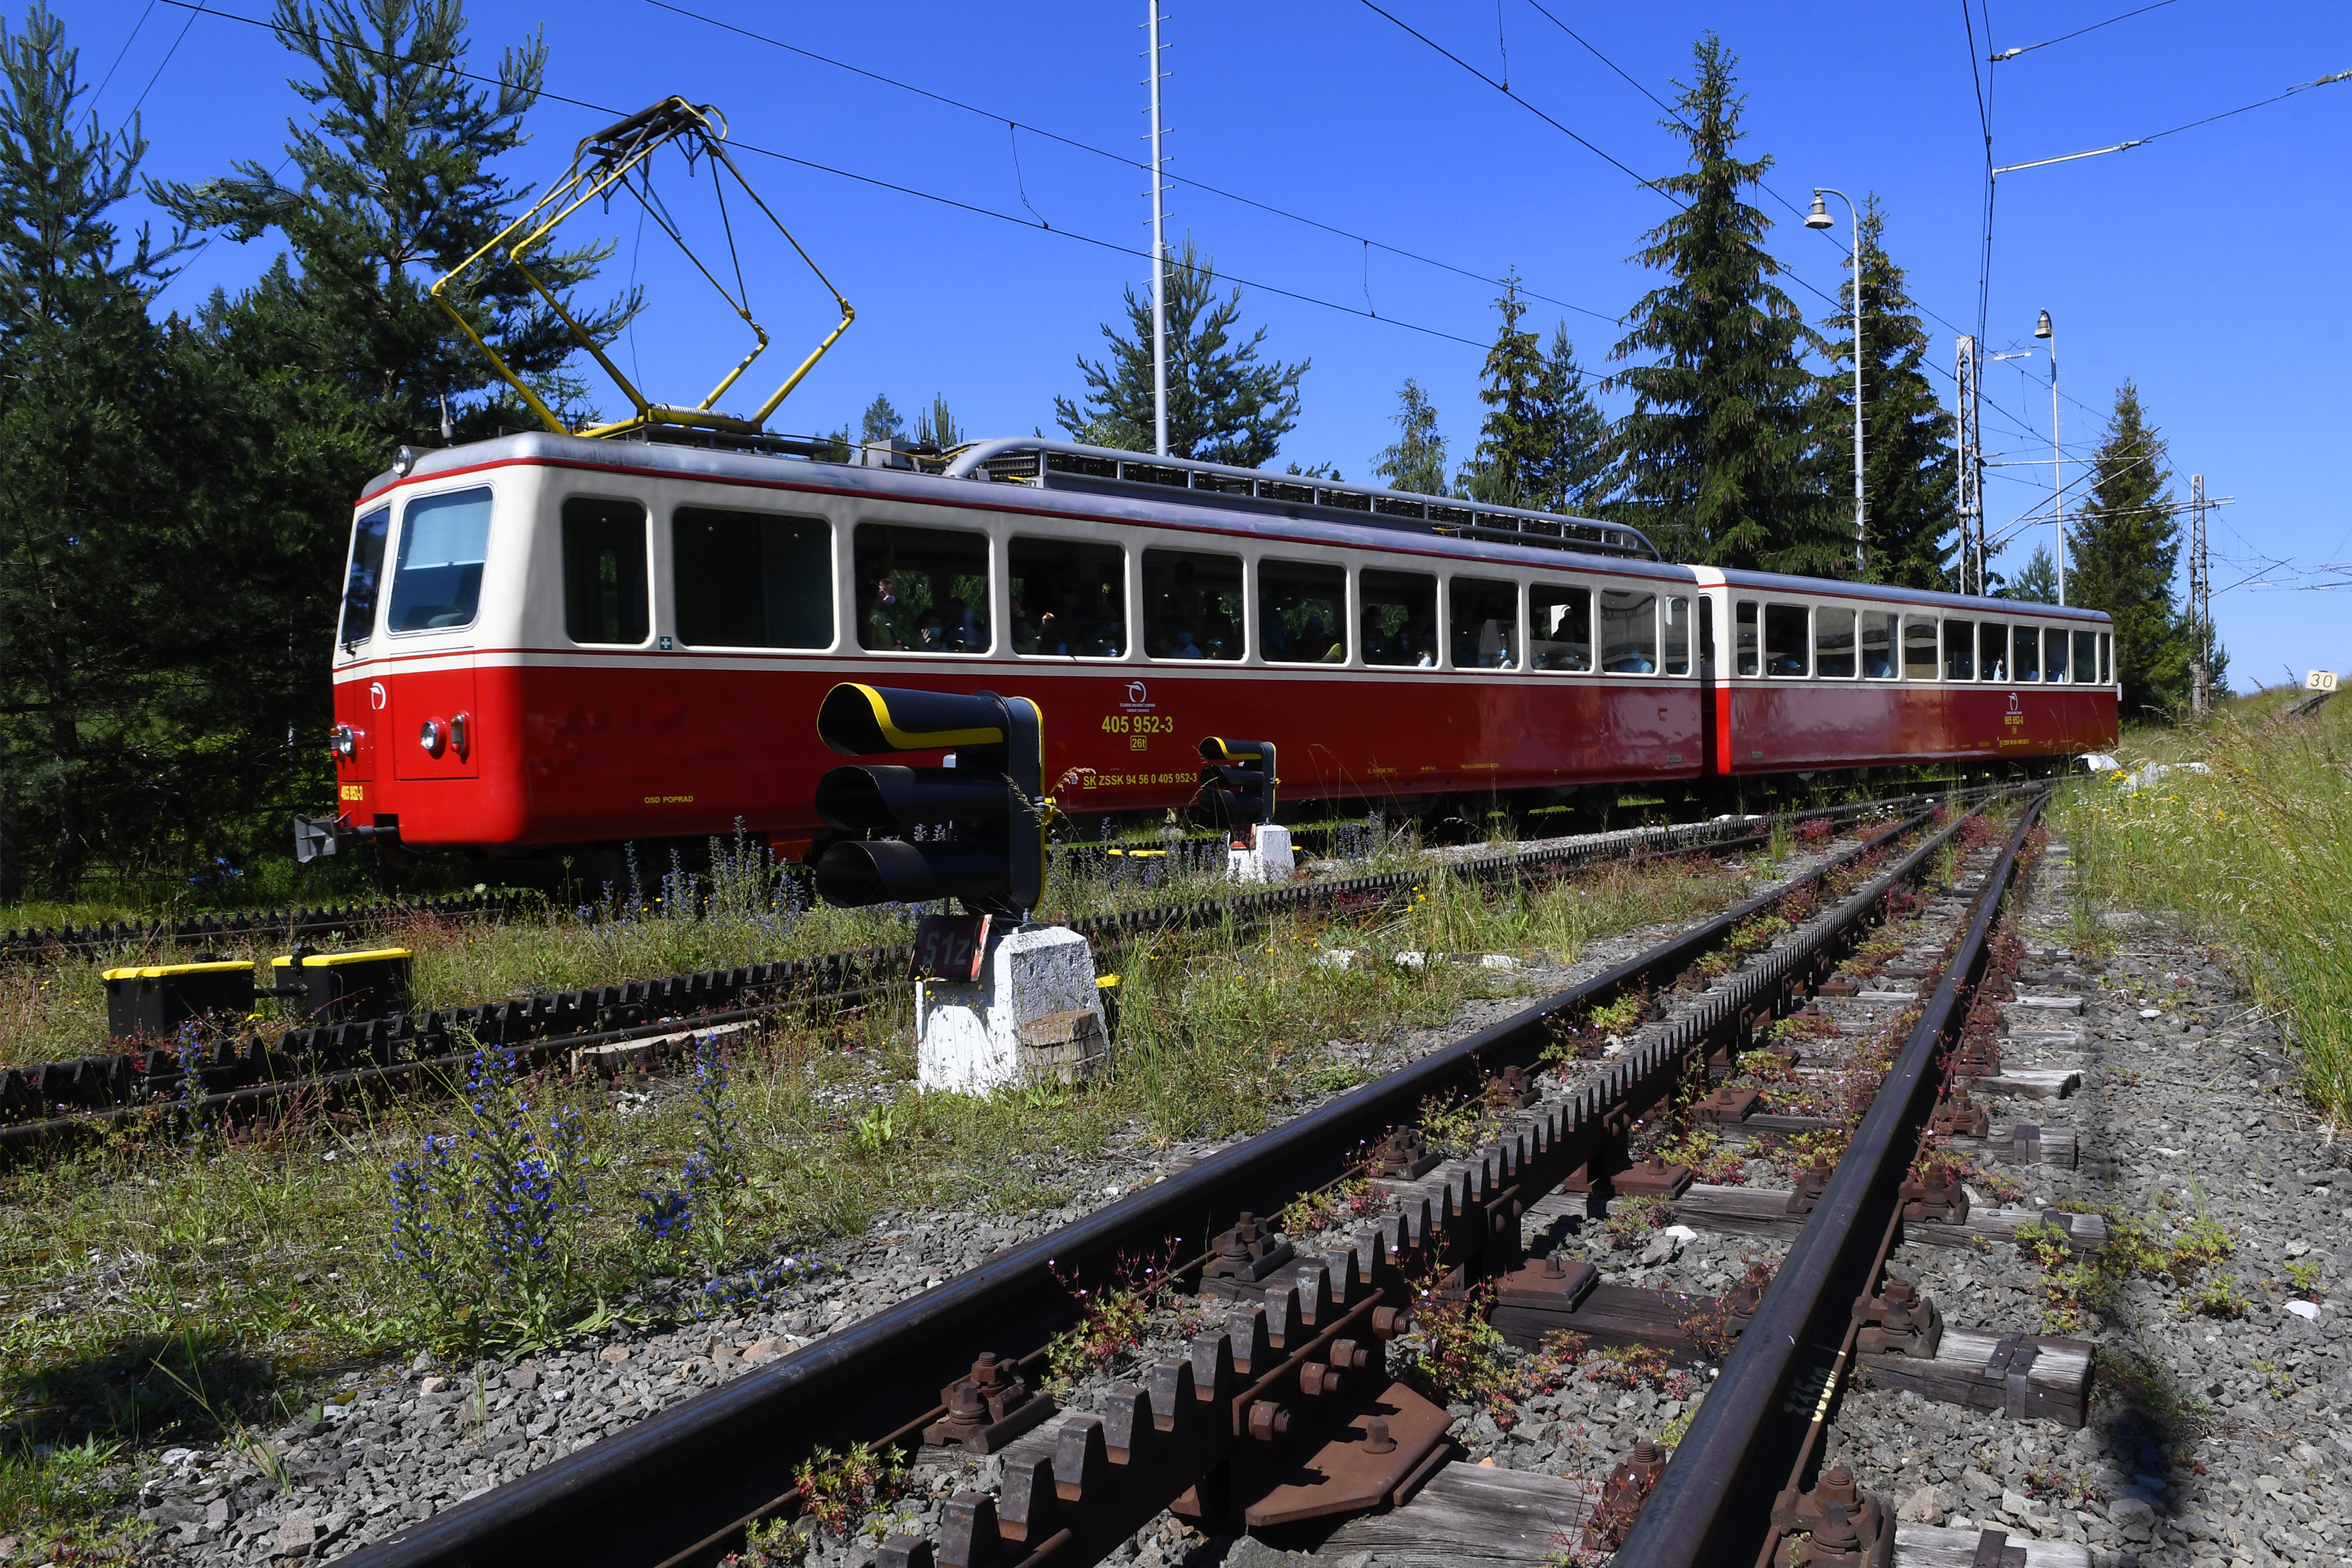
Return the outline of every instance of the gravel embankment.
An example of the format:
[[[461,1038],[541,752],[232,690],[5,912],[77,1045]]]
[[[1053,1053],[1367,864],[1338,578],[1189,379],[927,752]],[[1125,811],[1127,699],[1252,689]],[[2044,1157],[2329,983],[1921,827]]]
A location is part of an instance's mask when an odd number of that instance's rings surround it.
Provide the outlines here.
[[[741,1306],[676,1326],[616,1330],[517,1364],[441,1364],[431,1357],[346,1377],[318,1419],[257,1434],[270,1459],[222,1448],[170,1451],[143,1480],[137,1506],[158,1527],[148,1562],[212,1565],[333,1558],[564,1455],[909,1296],[1004,1248],[1068,1222],[1218,1145],[1157,1145],[1134,1134],[1110,1140],[1099,1159],[1068,1161],[1028,1173],[1036,1184],[1074,1194],[1064,1207],[1016,1213],[885,1214],[863,1234],[811,1250],[793,1270],[750,1281]],[[1333,1059],[1375,1072],[1389,1070],[1616,963],[1673,933],[1662,926],[1590,942],[1577,966],[1527,966],[1511,977],[1513,995],[1468,1001],[1443,1029],[1399,1031],[1389,1039],[1328,1042]],[[1838,841],[1790,854],[1780,873],[1798,876],[1841,846]],[[953,1464],[918,1474],[918,1482],[947,1491],[964,1468]],[[656,1316],[674,1302],[631,1302]],[[653,1093],[684,1092],[676,1083],[655,1082]],[[1324,1102],[1319,1096],[1289,1108],[1297,1115]]]

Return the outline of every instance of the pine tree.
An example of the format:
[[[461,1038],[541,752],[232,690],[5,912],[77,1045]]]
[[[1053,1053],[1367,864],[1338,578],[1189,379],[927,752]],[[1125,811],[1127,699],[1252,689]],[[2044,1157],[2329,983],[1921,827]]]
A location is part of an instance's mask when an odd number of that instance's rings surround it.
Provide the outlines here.
[[[1555,512],[1592,510],[1608,505],[1605,480],[1612,462],[1609,424],[1593,394],[1562,322],[1556,326],[1549,353],[1537,334],[1519,326],[1527,309],[1515,269],[1506,279],[1506,294],[1496,301],[1502,321],[1484,367],[1480,401],[1487,405],[1478,445],[1456,479],[1458,495],[1486,502]]]
[[[283,777],[283,727],[272,742],[267,697],[278,692],[286,623],[257,590],[273,575],[267,509],[230,483],[254,441],[236,394],[207,341],[178,319],[158,323],[148,313],[175,246],[121,233],[113,212],[132,190],[146,146],[135,122],[110,133],[76,111],[85,91],[60,22],[37,4],[19,32],[0,24],[0,900],[13,900],[37,873],[52,898],[71,899],[93,859],[137,873],[150,848],[174,835],[184,845]]]
[[[1564,322],[1557,324],[1544,370],[1541,399],[1552,434],[1551,452],[1546,465],[1545,508],[1579,516],[1601,517],[1615,507],[1616,448],[1610,421],[1598,402],[1591,379],[1579,362]]]
[[[1477,445],[1455,481],[1463,496],[1493,505],[1534,507],[1544,504],[1545,468],[1553,444],[1542,407],[1546,365],[1539,336],[1518,326],[1528,308],[1520,296],[1520,281],[1514,268],[1505,280],[1506,291],[1496,302],[1501,319],[1496,338],[1484,362],[1479,399],[1486,406]]]
[[[1801,361],[1804,351],[1822,347],[1775,279],[1780,269],[1761,246],[1770,222],[1743,197],[1773,163],[1734,157],[1745,97],[1734,91],[1733,58],[1711,31],[1693,47],[1697,73],[1679,99],[1680,119],[1661,122],[1690,141],[1691,168],[1657,181],[1657,188],[1686,204],[1649,234],[1635,259],[1668,273],[1670,280],[1636,302],[1612,361],[1654,356],[1611,378],[1635,398],[1618,432],[1626,492],[1616,515],[1645,529],[1664,554],[1702,563],[1824,573],[1851,570],[1851,545],[1825,498],[1819,440],[1817,381]]]
[[[905,435],[903,419],[885,394],[878,393],[862,415],[860,441],[864,444],[884,443]]]
[[[2168,712],[2188,699],[2192,640],[2187,618],[2171,596],[2181,549],[2180,526],[2171,504],[2168,446],[2156,426],[2147,423],[2135,384],[2127,380],[2116,393],[2115,407],[2096,454],[2088,506],[2075,515],[2068,530],[2072,565],[2066,583],[2069,603],[2108,612],[2115,622],[2115,660],[2122,685],[2122,711],[2127,716]]]
[[[1865,525],[1864,576],[1869,580],[1926,590],[1955,588],[1957,472],[1952,414],[1941,405],[1923,367],[1929,339],[1906,289],[1905,270],[1893,263],[1884,249],[1885,214],[1874,194],[1865,199],[1860,225],[1863,286]],[[1822,321],[1833,369],[1824,384],[1829,406],[1822,419],[1822,462],[1833,479],[1851,476],[1853,457],[1853,282],[1841,288],[1841,309]]]
[[[1401,430],[1399,439],[1374,456],[1372,472],[1395,489],[1421,494],[1446,496],[1446,441],[1438,430],[1438,414],[1423,389],[1410,377],[1402,389],[1399,412],[1393,418]]]
[[[1169,451],[1173,455],[1255,468],[1270,462],[1298,419],[1299,384],[1310,365],[1257,359],[1267,330],[1261,327],[1244,341],[1235,341],[1242,290],[1219,300],[1213,258],[1201,255],[1189,236],[1179,255],[1171,258],[1166,279]],[[1106,322],[1100,329],[1109,345],[1108,362],[1076,360],[1087,389],[1084,404],[1055,397],[1055,420],[1075,440],[1143,452],[1153,449],[1154,382],[1150,302],[1129,285],[1124,294],[1129,336]]]
[[[1999,589],[1997,596],[2029,602],[2056,604],[2058,598],[2054,562],[2047,546],[2037,544],[2022,570]]]
[[[222,230],[242,244],[276,230],[290,248],[243,299],[213,312],[258,363],[296,367],[311,384],[314,401],[333,385],[352,416],[385,442],[436,440],[443,396],[468,436],[531,418],[426,292],[434,280],[490,240],[529,196],[489,166],[527,141],[521,121],[539,97],[547,55],[542,37],[502,52],[495,92],[461,75],[469,47],[461,0],[278,0],[274,20],[281,40],[317,74],[289,83],[313,110],[311,121],[289,126],[290,183],[260,161],[241,161],[228,178],[152,186],[150,195],[192,228]],[[557,411],[578,414],[584,388],[570,370],[578,345],[516,270],[483,264],[452,298],[508,362]],[[637,295],[595,307],[577,298],[613,248],[603,245],[533,253],[533,268],[593,340],[608,342],[635,313]]]

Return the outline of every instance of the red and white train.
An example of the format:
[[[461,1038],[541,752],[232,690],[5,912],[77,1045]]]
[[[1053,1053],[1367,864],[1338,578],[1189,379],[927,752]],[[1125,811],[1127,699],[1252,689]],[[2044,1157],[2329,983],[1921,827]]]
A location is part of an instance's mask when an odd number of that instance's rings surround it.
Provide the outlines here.
[[[403,456],[358,502],[334,667],[338,814],[309,844],[355,834],[505,857],[729,834],[738,822],[782,849],[823,832],[811,806],[817,777],[836,760],[816,742],[814,714],[838,681],[1027,695],[1045,716],[1047,783],[1075,817],[1181,806],[1195,798],[1199,739],[1242,733],[1279,745],[1285,802],[1554,791],[1601,784],[1682,785],[1916,763],[2040,764],[2112,745],[2119,715],[2108,618],[2084,610],[1670,564],[1625,527],[1031,438],[978,442],[934,460],[869,447],[854,466],[787,454],[527,434]]]

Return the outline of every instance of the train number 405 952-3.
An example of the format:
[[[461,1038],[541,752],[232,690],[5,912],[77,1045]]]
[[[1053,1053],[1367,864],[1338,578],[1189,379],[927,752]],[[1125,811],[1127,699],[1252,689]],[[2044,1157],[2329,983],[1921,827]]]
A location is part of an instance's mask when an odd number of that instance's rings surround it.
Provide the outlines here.
[[[1172,716],[1149,714],[1129,715],[1118,714],[1105,716],[1101,723],[1101,729],[1103,733],[1143,735],[1172,734],[1177,727]]]

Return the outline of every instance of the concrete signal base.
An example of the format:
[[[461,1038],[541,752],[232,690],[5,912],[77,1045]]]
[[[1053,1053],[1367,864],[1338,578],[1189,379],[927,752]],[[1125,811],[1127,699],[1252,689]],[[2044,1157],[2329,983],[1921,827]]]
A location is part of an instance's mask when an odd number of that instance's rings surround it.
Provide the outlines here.
[[[1295,865],[1290,831],[1286,827],[1269,823],[1253,824],[1251,848],[1228,850],[1228,873],[1236,881],[1248,883],[1289,883]]]
[[[1065,927],[1031,926],[991,935],[978,982],[919,980],[915,988],[919,1088],[987,1096],[999,1089],[1090,1080],[1108,1071],[1108,1040],[1090,946],[1085,938]]]

